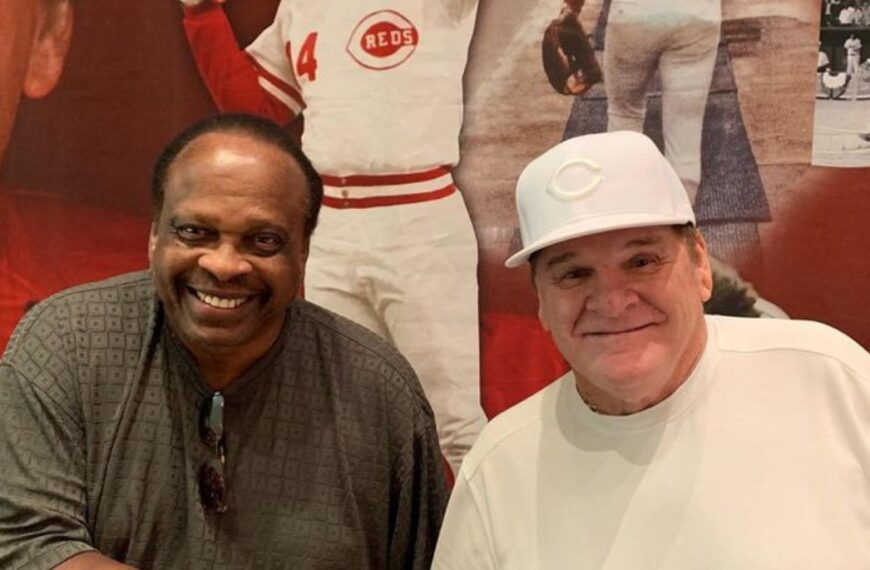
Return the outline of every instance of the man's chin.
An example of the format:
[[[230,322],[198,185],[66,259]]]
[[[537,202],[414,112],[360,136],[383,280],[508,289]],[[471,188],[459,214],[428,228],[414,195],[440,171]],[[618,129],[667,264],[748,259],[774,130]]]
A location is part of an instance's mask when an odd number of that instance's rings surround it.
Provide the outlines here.
[[[624,386],[628,387],[634,384],[648,383],[658,376],[663,367],[660,359],[656,358],[645,350],[632,351],[628,350],[602,355],[578,364],[585,364],[587,376],[597,384],[608,384],[614,386]]]
[[[250,335],[241,330],[229,329],[225,327],[192,326],[187,325],[176,330],[176,334],[185,346],[194,353],[198,352],[224,350],[242,346],[250,339]]]
[[[235,351],[248,352],[246,351],[264,352],[275,340],[280,333],[283,322],[283,314],[271,315],[261,313],[232,323],[222,322],[216,323],[185,318],[171,325],[184,345],[196,355],[206,355],[214,353],[214,357],[232,358]]]

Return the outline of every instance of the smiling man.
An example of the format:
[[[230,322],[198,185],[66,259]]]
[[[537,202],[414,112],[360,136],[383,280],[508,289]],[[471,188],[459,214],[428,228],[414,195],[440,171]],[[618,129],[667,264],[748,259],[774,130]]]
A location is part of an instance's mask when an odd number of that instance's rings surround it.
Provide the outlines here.
[[[502,569],[869,568],[870,467],[870,355],[846,336],[817,322],[703,316],[703,304],[711,295],[712,281],[707,251],[679,177],[649,139],[631,131],[568,139],[536,159],[522,172],[516,188],[523,248],[506,262],[512,268],[529,261],[538,298],[540,319],[571,366],[571,372],[491,422],[464,461],[447,512],[433,567],[439,570]]]
[[[150,244],[151,273],[132,273],[66,291],[33,308],[17,328],[0,368],[0,564],[0,568],[73,569],[151,568],[330,569],[429,568],[446,499],[442,465],[432,412],[411,367],[393,348],[365,329],[297,297],[322,195],[321,181],[308,160],[279,127],[261,118],[224,114],[192,126],[167,147],[156,165],[152,184],[155,212]]]
[[[151,236],[150,255],[155,285],[173,330],[195,356],[212,388],[223,389],[254,363],[276,340],[284,323],[286,310],[300,290],[310,233],[316,213],[307,204],[316,200],[301,189],[306,187],[305,173],[299,165],[287,159],[287,150],[233,131],[202,134],[192,144],[182,139],[183,150],[177,151],[172,146],[155,173],[156,198],[155,211],[159,211]],[[288,197],[288,186],[295,191]]]
[[[462,193],[455,185],[451,171],[460,159],[459,136],[463,115],[463,75],[479,0],[280,0],[272,23],[249,45],[241,50],[220,0],[181,0],[184,10],[183,24],[198,69],[219,110],[253,113],[285,124],[304,115],[302,146],[324,178],[324,198],[320,224],[311,241],[305,298],[363,325],[393,343],[413,365],[436,415],[441,448],[454,473],[487,420],[481,405],[477,267],[478,245]]]

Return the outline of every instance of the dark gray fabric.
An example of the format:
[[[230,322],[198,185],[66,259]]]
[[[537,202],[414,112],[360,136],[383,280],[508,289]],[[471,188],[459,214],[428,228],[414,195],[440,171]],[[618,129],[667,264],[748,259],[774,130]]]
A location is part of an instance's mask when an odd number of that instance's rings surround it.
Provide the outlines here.
[[[67,291],[35,307],[17,329],[0,369],[0,568],[50,568],[75,553],[94,548],[111,557],[141,568],[182,569],[428,568],[447,498],[431,410],[409,365],[398,353],[372,334],[342,318],[301,300],[291,306],[281,337],[270,351],[226,392],[227,473],[230,509],[225,515],[208,514],[201,508],[196,485],[196,472],[211,452],[197,434],[198,407],[210,393],[190,356],[169,331],[147,273],[137,273]]]

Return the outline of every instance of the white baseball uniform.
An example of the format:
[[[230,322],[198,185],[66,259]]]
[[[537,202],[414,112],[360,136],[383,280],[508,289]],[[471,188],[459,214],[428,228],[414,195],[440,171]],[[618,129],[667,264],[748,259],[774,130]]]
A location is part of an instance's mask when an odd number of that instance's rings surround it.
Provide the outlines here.
[[[838,17],[840,25],[851,25],[854,23],[855,15],[855,8],[851,6],[848,6],[841,10]]]
[[[697,188],[701,178],[701,137],[706,103],[715,64],[721,24],[721,0],[678,0],[666,3],[631,0],[613,0],[608,17],[604,54],[604,73],[608,104],[608,130],[631,130],[643,132],[648,87],[658,69],[660,74],[662,90],[662,116],[665,154],[683,181]]]
[[[846,73],[851,75],[859,73],[862,42],[858,37],[850,37],[843,43],[847,53],[847,64]]]
[[[186,9],[185,26],[199,69],[221,110],[248,111],[285,121],[305,109],[303,148],[325,180],[324,206],[307,261],[306,298],[363,324],[393,342],[415,367],[436,415],[441,446],[454,471],[487,420],[480,405],[477,264],[477,242],[461,195],[453,184],[450,169],[459,159],[458,139],[463,115],[462,79],[476,12],[476,0],[425,5],[426,1],[366,0],[347,2],[323,0],[281,0],[274,22],[243,53],[239,50],[222,9],[214,6]]]

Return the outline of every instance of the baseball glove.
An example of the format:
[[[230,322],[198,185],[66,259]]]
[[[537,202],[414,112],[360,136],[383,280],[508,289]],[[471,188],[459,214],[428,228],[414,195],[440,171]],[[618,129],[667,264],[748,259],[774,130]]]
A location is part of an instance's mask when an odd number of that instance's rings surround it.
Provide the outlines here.
[[[582,95],[593,85],[602,80],[602,72],[595,55],[595,51],[580,23],[577,12],[565,8],[559,17],[550,22],[545,31],[542,43],[542,58],[544,70],[550,83],[557,92],[567,95]]]

